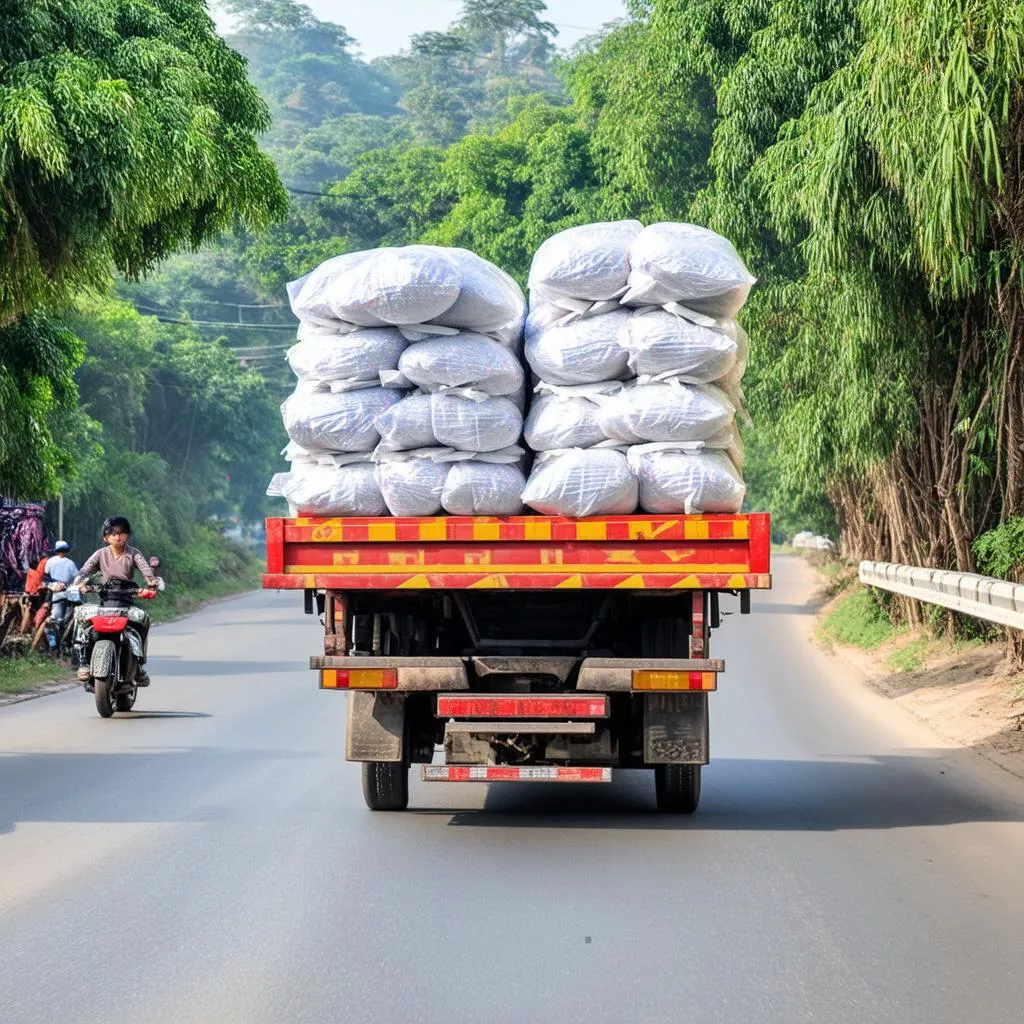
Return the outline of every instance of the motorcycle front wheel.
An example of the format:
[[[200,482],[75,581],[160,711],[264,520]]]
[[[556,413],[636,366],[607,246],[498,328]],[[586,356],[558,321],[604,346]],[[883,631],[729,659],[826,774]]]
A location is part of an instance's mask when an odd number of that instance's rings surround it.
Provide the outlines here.
[[[116,693],[115,706],[117,712],[129,712],[133,709],[137,696],[138,688],[133,685],[129,689]]]
[[[114,685],[113,677],[94,677],[94,691],[96,708],[101,717],[108,718],[112,716],[116,709],[116,699],[112,692]]]
[[[114,691],[116,686],[115,668],[116,664],[116,650],[111,640],[99,640],[94,646],[91,658],[91,673],[93,678],[96,708],[101,717],[110,718],[117,709]]]

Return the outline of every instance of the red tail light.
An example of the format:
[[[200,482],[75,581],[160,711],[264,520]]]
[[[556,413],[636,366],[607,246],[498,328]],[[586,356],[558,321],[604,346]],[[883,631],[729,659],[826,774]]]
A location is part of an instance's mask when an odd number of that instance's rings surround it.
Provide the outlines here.
[[[127,616],[101,615],[97,615],[90,620],[93,627],[97,632],[106,633],[118,633],[124,630],[129,621]]]
[[[325,669],[321,670],[321,689],[393,689],[398,686],[398,674],[396,669]]]

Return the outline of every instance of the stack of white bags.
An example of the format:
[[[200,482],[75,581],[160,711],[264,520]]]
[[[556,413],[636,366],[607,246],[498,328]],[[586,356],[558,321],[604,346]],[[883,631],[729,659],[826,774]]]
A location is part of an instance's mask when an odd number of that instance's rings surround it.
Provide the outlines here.
[[[274,476],[267,493],[286,498],[292,514],[334,516],[516,515],[527,505],[541,514],[580,517],[603,514],[737,512],[744,498],[743,459],[736,419],[745,415],[740,381],[747,362],[747,337],[735,318],[754,282],[731,243],[708,229],[688,224],[623,221],[572,227],[549,238],[535,254],[529,277],[530,312],[519,286],[503,271],[467,250],[418,245],[350,253],[330,259],[288,288],[292,310],[300,321],[297,344],[286,355],[299,383],[282,407],[291,471]],[[519,353],[525,332],[525,359],[532,371],[532,401],[523,427],[528,380]],[[522,437],[536,458],[526,480]]]
[[[745,491],[736,415],[744,413],[740,381],[747,359],[747,337],[734,318],[754,282],[730,242],[705,228],[679,223],[657,223],[646,228],[634,220],[574,227],[549,238],[536,253],[530,272],[530,312],[526,324],[525,356],[538,381],[525,429],[525,442],[537,455],[522,500],[540,513],[576,517],[644,511],[655,513],[735,512],[740,509]]]
[[[299,383],[282,407],[292,471],[274,476],[267,493],[285,497],[293,515],[374,516],[428,516],[443,510],[460,515],[511,515],[522,511],[522,433],[525,374],[518,355],[526,302],[517,284],[503,271],[467,250],[410,245],[346,254],[327,261],[307,276],[289,285],[290,304],[300,323],[298,342],[286,355]]]

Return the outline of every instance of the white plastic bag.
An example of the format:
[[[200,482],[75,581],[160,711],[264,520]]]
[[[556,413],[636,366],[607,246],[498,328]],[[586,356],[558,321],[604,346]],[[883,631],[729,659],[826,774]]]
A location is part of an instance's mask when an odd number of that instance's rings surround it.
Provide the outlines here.
[[[365,380],[378,381],[381,371],[396,370],[399,359],[408,343],[396,328],[367,328],[344,334],[312,333],[288,350],[286,356],[292,370],[299,379],[312,381]]]
[[[639,502],[644,511],[657,514],[735,513],[741,510],[746,488],[731,460],[724,451],[707,449],[694,451],[674,450],[666,446],[650,445],[630,448],[627,462],[639,481]]]
[[[442,493],[451,463],[437,461],[429,449],[408,453],[378,454],[377,479],[385,502],[392,515],[400,517],[416,517],[436,515],[442,508]]]
[[[518,465],[500,464],[477,460],[470,460],[452,463],[447,475],[441,498],[443,508],[452,515],[486,515],[503,516],[520,514],[523,509],[522,495],[526,480]]]
[[[467,249],[427,246],[425,248],[441,253],[455,262],[460,272],[461,281],[458,299],[434,322],[467,331],[494,336],[507,345],[517,343],[520,337],[526,308],[525,298],[518,284],[503,270]]]
[[[626,443],[703,441],[721,432],[733,422],[735,410],[725,394],[712,386],[696,386],[671,381],[662,383],[634,383],[600,401],[597,416],[599,425],[607,437]]]
[[[569,387],[559,387],[543,384],[538,385],[524,428],[524,438],[530,449],[537,452],[571,448],[588,448],[607,440],[598,420],[598,403],[601,395],[613,393],[623,385],[616,382]]]
[[[402,377],[393,382],[401,387],[406,381],[426,391],[439,391],[449,389],[471,389],[487,395],[502,396],[515,394],[525,383],[525,371],[515,354],[497,341],[478,334],[462,333],[451,337],[436,338],[412,344],[401,355],[398,370]],[[383,383],[392,383],[386,377],[382,377]]]
[[[628,353],[622,342],[629,325],[630,313],[624,309],[578,320],[564,326],[554,326],[528,337],[525,347],[525,356],[531,368],[543,382],[559,385],[573,385],[614,380],[624,375],[627,369]]]
[[[434,446],[436,442],[432,420],[432,394],[416,393],[404,398],[378,415],[375,420],[375,426],[381,437],[380,445],[382,449],[395,451],[408,450]]]
[[[339,467],[305,466],[297,471],[275,474],[267,490],[268,496],[279,496],[288,500],[291,517],[302,515],[317,516],[378,516],[386,514],[386,506],[377,482],[375,467],[372,463],[355,463]]]
[[[523,417],[513,400],[502,397],[493,397],[478,401],[455,394],[440,393],[432,396],[432,422],[434,436],[438,444],[460,450],[480,453],[500,450],[516,444],[522,435]]]
[[[542,514],[567,516],[576,518],[602,514],[630,514],[636,510],[638,495],[637,479],[628,468],[626,457],[621,451],[609,448],[594,448],[586,450],[574,449],[539,454],[522,495],[524,502]]]
[[[627,349],[630,369],[639,376],[670,374],[691,382],[710,383],[722,378],[736,367],[738,358],[738,342],[725,331],[699,325],[660,309],[633,315],[623,338],[623,345]]]
[[[452,329],[466,329],[495,336],[508,346],[518,343],[525,313],[525,299],[519,286],[504,271],[468,250],[435,246],[416,245],[397,248],[387,247],[344,254],[325,261],[309,274],[287,286],[294,315],[314,325],[338,331],[389,324],[402,327],[406,337],[417,340]]]
[[[522,414],[512,400],[500,396],[476,400],[454,393],[442,392],[431,394],[418,394],[407,397],[381,414],[375,424],[381,436],[381,446],[387,450],[406,450],[437,446],[472,452],[492,452],[513,445],[518,441],[522,432]]]
[[[426,323],[441,315],[456,302],[461,288],[461,275],[457,264],[441,250],[425,246],[409,246],[401,248],[382,248],[345,254],[326,261],[305,277],[289,284],[288,290],[293,312],[301,319],[311,319],[323,323],[334,321],[362,326],[417,324]]]
[[[557,301],[559,296],[592,301],[618,298],[625,290],[629,273],[629,247],[643,229],[639,221],[625,221],[592,223],[564,230],[550,237],[539,247],[532,261],[528,283],[532,299],[541,298],[545,301]]]
[[[325,261],[308,274],[287,284],[287,292],[292,311],[299,320],[330,329],[336,329],[340,319],[332,301],[340,280],[344,281],[358,270],[359,266],[373,256],[374,249],[341,254]],[[365,316],[360,319],[347,322],[350,328],[353,323],[365,326],[380,326],[381,320],[371,316]]]
[[[755,280],[747,270],[731,242],[707,228],[685,223],[661,222],[644,228],[629,247],[630,266],[629,289],[621,300],[624,304],[639,306],[676,303],[713,317],[733,317],[742,306]]]
[[[373,449],[379,441],[379,435],[374,425],[375,418],[385,409],[399,401],[402,395],[398,392],[378,387],[371,387],[340,393],[304,391],[298,388],[281,406],[285,429],[292,440],[307,450],[345,452],[367,451]]]

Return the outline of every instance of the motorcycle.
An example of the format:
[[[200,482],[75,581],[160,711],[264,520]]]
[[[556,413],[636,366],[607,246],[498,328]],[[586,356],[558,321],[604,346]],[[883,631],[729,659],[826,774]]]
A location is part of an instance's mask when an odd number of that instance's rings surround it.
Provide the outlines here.
[[[94,691],[96,707],[101,717],[108,718],[116,712],[129,712],[134,707],[138,690],[136,675],[145,651],[139,628],[148,622],[147,612],[133,605],[136,598],[151,599],[157,591],[118,581],[110,581],[95,588],[100,596],[99,605],[83,605],[76,612],[76,622],[79,633],[76,642],[92,648],[88,658],[91,687]]]
[[[71,657],[74,632],[75,614],[83,602],[79,588],[58,583],[47,583],[42,586],[46,592],[44,600],[32,621],[35,627],[31,644],[31,650],[36,651],[42,647],[44,638],[50,654],[68,661]],[[67,613],[63,620],[59,622],[52,619],[53,604],[58,600],[66,601]]]

